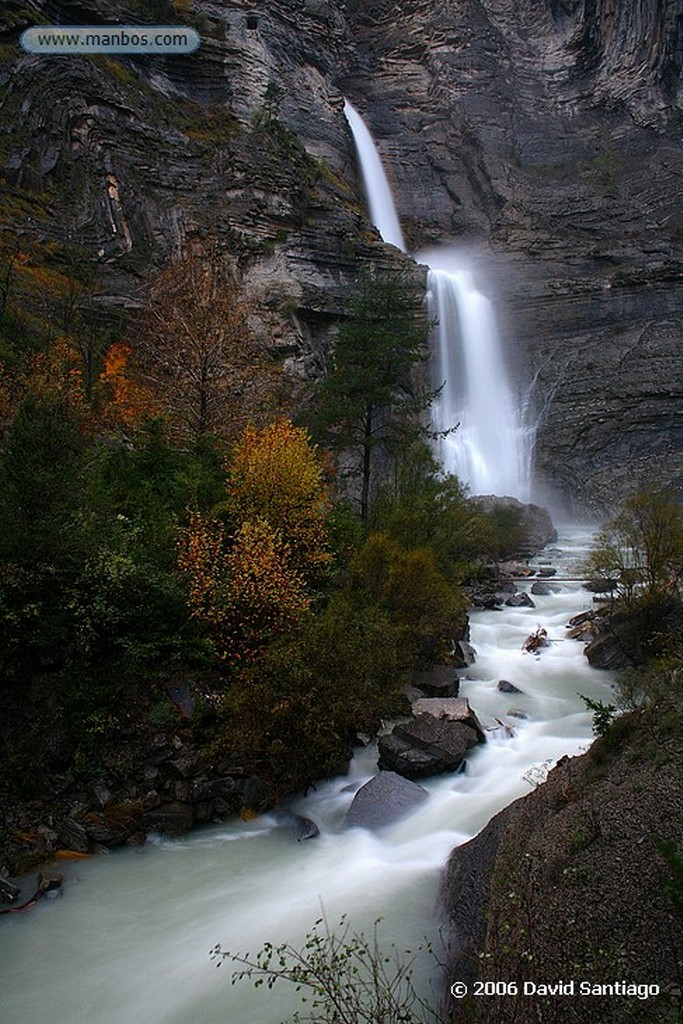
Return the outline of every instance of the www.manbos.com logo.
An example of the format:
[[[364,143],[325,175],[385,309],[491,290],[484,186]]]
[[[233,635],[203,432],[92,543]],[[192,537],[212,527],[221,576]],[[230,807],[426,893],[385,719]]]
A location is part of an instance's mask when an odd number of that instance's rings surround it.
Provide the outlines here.
[[[20,38],[21,47],[28,52],[35,54],[157,53],[191,53],[200,46],[200,37],[194,29],[183,26],[35,26],[24,31]]]

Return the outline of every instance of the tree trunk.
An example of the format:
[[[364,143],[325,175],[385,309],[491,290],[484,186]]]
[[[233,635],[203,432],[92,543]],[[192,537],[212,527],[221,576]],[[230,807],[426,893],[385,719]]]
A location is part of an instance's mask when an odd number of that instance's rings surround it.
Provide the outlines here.
[[[373,409],[371,405],[367,405],[364,420],[364,435],[361,496],[361,517],[363,524],[367,524],[369,512],[369,505],[371,462],[371,449]]]

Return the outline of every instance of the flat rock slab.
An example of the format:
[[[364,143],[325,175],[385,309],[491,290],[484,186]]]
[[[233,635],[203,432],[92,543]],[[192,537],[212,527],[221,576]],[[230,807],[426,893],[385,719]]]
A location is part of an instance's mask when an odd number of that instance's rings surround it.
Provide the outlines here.
[[[421,804],[430,795],[424,788],[392,771],[381,771],[359,789],[354,798],[346,817],[346,824],[351,827],[362,827],[370,829],[378,829],[394,822]]]
[[[426,714],[438,719],[444,719],[451,722],[460,722],[471,727],[477,734],[480,741],[485,741],[485,733],[476,715],[470,706],[467,698],[449,697],[451,698],[424,698],[416,700],[412,705],[412,712],[415,717]]]

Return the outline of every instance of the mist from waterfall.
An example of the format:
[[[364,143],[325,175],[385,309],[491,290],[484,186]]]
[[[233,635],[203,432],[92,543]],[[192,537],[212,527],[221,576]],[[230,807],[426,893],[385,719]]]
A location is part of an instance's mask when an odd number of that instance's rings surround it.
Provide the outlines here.
[[[442,388],[432,407],[432,427],[441,434],[451,431],[436,441],[437,453],[445,472],[457,476],[473,493],[506,495],[529,501],[534,428],[525,422],[524,407],[511,386],[493,307],[472,273],[452,247],[442,247],[417,255],[418,262],[426,263],[429,268],[427,301],[430,320],[437,322],[432,335],[432,374],[435,387]],[[393,196],[372,136],[357,111],[345,100],[344,111],[353,134],[372,221],[383,239],[406,251]]]

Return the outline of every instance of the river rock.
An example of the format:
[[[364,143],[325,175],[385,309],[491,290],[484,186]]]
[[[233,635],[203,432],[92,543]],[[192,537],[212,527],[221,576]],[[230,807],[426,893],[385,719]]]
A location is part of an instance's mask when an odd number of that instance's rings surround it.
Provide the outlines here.
[[[279,826],[286,828],[292,832],[298,842],[304,841],[318,836],[320,831],[318,825],[309,818],[292,811],[286,810],[280,811],[277,815],[277,822]]]
[[[527,607],[534,608],[536,607],[535,603],[528,593],[523,592],[512,595],[505,601],[505,605],[509,607]]]
[[[85,827],[72,818],[68,817],[61,822],[58,828],[58,842],[65,848],[72,851],[86,853],[89,848],[89,842]]]
[[[390,824],[402,817],[425,801],[429,795],[423,787],[392,771],[381,771],[358,790],[346,816],[346,825],[376,829]]]
[[[460,722],[472,728],[477,734],[479,740],[483,742],[485,738],[485,733],[476,715],[470,706],[467,698],[429,698],[416,701],[412,706],[413,715],[417,717],[423,714],[428,714],[438,719],[444,719],[451,722]]]
[[[456,668],[462,668],[469,667],[475,663],[476,659],[476,651],[468,641],[464,640],[460,640],[456,642],[453,657],[453,662]]]
[[[520,689],[514,684],[506,680],[500,680],[497,685],[497,689],[501,692],[509,694],[520,694],[524,692]]]
[[[171,835],[177,835],[189,831],[194,823],[195,815],[193,806],[189,803],[171,802],[161,805],[147,812],[143,816],[145,827],[151,831],[156,831]]]
[[[561,591],[561,587],[557,584],[553,585],[545,582],[537,581],[532,584],[531,591],[532,594],[538,596],[548,596]]]
[[[597,668],[611,670],[627,667],[634,664],[633,659],[619,637],[610,629],[605,629],[596,637],[591,640],[584,649],[584,653],[592,667]]]
[[[455,722],[437,718],[429,714],[421,714],[412,721],[395,726],[391,734],[380,737],[378,744],[379,757],[378,762],[379,769],[395,771],[407,778],[419,778],[458,770],[463,763],[467,751],[479,741],[479,736],[475,729],[459,721]]]
[[[438,665],[427,670],[414,672],[413,677],[414,686],[420,691],[430,697],[456,697],[459,691],[460,682],[453,665],[438,666]]]

